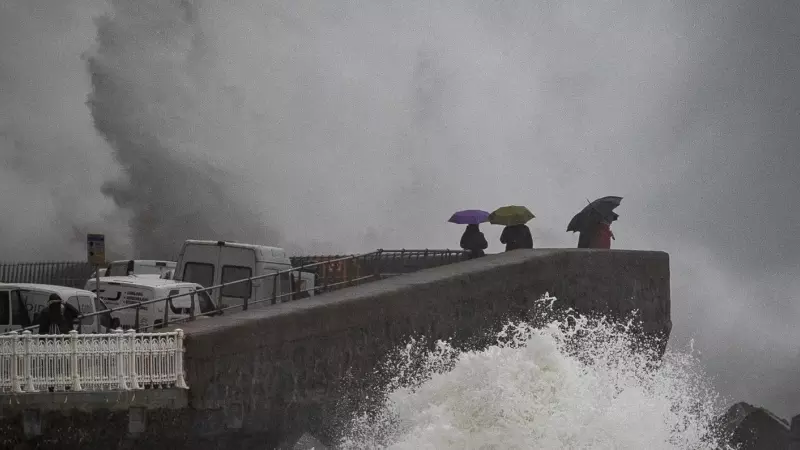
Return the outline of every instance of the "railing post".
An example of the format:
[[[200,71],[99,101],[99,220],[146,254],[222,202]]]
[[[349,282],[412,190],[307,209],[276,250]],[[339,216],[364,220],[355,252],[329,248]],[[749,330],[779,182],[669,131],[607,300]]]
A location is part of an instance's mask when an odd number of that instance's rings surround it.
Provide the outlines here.
[[[25,392],[37,392],[33,382],[33,375],[31,349],[32,337],[30,331],[23,331],[24,351],[24,370],[23,375],[25,378]]]
[[[128,390],[126,380],[124,363],[123,344],[123,332],[120,328],[116,330],[113,330],[113,333],[115,341],[114,346],[116,349],[118,387],[122,390]]]
[[[140,316],[140,311],[141,305],[137,304],[135,310],[136,310],[135,315],[135,319],[134,330],[138,331],[139,330]]]
[[[73,391],[81,391],[82,387],[80,383],[80,371],[78,365],[78,332],[74,330],[69,331],[70,351],[70,375],[72,383],[71,387]]]
[[[17,332],[12,332],[11,334],[12,338],[8,340],[10,340],[12,345],[11,352],[11,362],[10,366],[11,378],[11,384],[12,392],[17,393],[21,393],[22,391],[18,374],[18,358],[17,351],[20,340],[19,336]]]
[[[162,328],[164,328],[167,326],[169,319],[169,310],[173,306],[172,297],[173,296],[168,296],[166,300],[164,302],[164,313],[163,317]]]
[[[326,260],[323,264],[323,280],[322,291],[323,293],[327,293],[329,289],[328,290],[329,281],[329,277],[331,270],[329,267],[330,266],[330,262]]]
[[[194,321],[196,318],[195,302],[196,298],[196,294],[193,290],[190,296],[190,321]]]
[[[185,379],[183,366],[184,356],[184,349],[183,345],[184,337],[184,333],[182,329],[177,329],[176,332],[175,366],[176,374],[176,387],[180,389],[188,389]]]
[[[138,374],[136,368],[136,362],[135,339],[136,333],[130,329],[125,333],[125,338],[127,345],[126,354],[127,366],[128,370],[127,371],[130,375],[130,388],[136,390],[142,388],[138,383]]]
[[[273,279],[273,292],[271,300],[271,304],[276,304],[278,285],[278,276],[274,274]]]

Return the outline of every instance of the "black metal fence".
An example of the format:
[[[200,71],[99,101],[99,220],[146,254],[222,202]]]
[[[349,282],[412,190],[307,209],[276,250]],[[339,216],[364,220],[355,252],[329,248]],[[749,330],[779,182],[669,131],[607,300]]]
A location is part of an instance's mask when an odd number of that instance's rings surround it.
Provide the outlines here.
[[[21,263],[0,263],[0,282],[13,283],[28,283],[47,284],[83,288],[86,282],[93,272],[95,268],[86,262],[76,261],[66,262],[43,262]]]

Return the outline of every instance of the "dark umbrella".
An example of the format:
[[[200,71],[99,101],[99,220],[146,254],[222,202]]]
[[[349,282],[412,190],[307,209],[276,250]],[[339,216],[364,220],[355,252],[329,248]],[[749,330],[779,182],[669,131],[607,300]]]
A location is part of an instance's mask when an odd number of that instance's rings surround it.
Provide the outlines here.
[[[478,224],[483,223],[488,221],[489,212],[481,210],[464,210],[456,212],[452,215],[448,221],[449,222],[457,224]]]
[[[574,216],[567,227],[567,231],[578,232],[585,230],[586,228],[603,219],[612,222],[618,219],[619,215],[612,211],[621,204],[622,197],[614,196],[607,196],[589,203],[583,210]]]

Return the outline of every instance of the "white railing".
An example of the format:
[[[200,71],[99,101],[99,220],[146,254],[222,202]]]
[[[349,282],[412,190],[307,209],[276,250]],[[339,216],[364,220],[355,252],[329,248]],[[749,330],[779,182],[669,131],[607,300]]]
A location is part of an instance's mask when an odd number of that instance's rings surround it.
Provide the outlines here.
[[[179,329],[173,332],[155,333],[138,333],[131,331],[114,330],[112,334],[79,334],[75,331],[60,335],[35,335],[28,331],[0,336],[0,392],[75,391],[105,391],[173,387],[187,389],[183,368],[183,331]]]

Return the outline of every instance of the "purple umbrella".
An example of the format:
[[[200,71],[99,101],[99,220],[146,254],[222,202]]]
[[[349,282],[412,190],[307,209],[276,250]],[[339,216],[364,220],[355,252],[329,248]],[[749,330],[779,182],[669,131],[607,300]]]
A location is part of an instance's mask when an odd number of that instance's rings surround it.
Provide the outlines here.
[[[489,212],[481,210],[463,210],[457,212],[452,215],[448,222],[459,224],[478,224],[483,223],[488,221]]]

